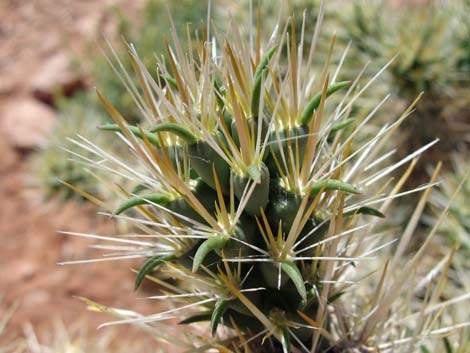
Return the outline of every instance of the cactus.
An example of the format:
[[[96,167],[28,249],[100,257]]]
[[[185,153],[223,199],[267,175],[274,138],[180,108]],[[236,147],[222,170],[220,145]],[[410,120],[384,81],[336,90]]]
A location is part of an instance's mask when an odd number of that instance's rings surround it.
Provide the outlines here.
[[[374,136],[353,149],[355,139],[374,116],[378,106],[365,117],[350,116],[351,107],[363,91],[357,88],[357,80],[335,82],[339,67],[332,72],[330,62],[334,39],[323,67],[319,69],[302,56],[303,44],[297,44],[295,24],[293,20],[283,30],[275,31],[267,45],[251,47],[241,39],[238,28],[233,23],[224,42],[215,42],[210,25],[189,45],[197,50],[194,56],[185,52],[177,40],[167,47],[169,63],[159,62],[160,79],[155,82],[140,60],[135,48],[129,47],[130,58],[139,78],[143,95],[135,97],[148,123],[132,127],[102,93],[97,94],[115,122],[101,126],[103,133],[117,132],[129,149],[128,160],[114,158],[92,144],[85,144],[100,160],[95,167],[126,176],[135,186],[134,190],[119,188],[120,200],[109,215],[117,219],[125,219],[143,233],[97,238],[112,243],[99,248],[111,251],[106,260],[129,258],[145,259],[136,277],[136,289],[146,277],[161,285],[164,293],[150,298],[171,301],[176,307],[148,316],[122,311],[113,311],[120,319],[109,324],[135,323],[147,328],[175,317],[181,325],[206,328],[205,333],[187,330],[186,340],[173,336],[164,338],[185,351],[256,352],[345,352],[377,350],[386,351],[405,338],[406,348],[425,338],[429,325],[421,325],[412,330],[402,320],[385,332],[390,313],[404,308],[392,305],[405,286],[412,289],[413,281],[403,281],[417,266],[416,258],[400,270],[403,249],[409,237],[405,236],[393,258],[394,276],[388,275],[386,264],[369,303],[363,303],[357,281],[371,273],[353,270],[391,243],[376,227],[376,220],[384,216],[392,199],[400,196],[400,189],[416,163],[413,159],[431,145],[424,147],[395,164],[383,166],[382,145],[410,113],[412,106],[394,123],[384,127]],[[393,170],[410,161],[410,166],[390,192],[385,191],[392,180],[384,180]],[[431,182],[406,193],[427,190],[416,212],[421,211],[436,175]],[[330,95],[342,96],[338,103],[331,106]],[[90,301],[86,302],[97,310],[106,310]],[[430,314],[424,310],[419,319],[429,319]],[[281,64],[281,55],[287,56],[287,64]],[[348,323],[360,320],[348,331]]]
[[[453,168],[452,172],[449,171],[442,175],[441,182],[439,190],[433,190],[430,198],[431,208],[433,215],[437,214],[448,204],[450,199],[455,195],[447,217],[440,226],[439,230],[446,236],[450,242],[454,242],[459,244],[463,254],[470,250],[470,208],[468,201],[470,194],[470,163],[467,157],[469,152],[464,150],[459,153],[455,153],[450,156],[452,161]],[[434,223],[435,216],[429,216],[425,219],[431,224]]]
[[[352,39],[353,45],[362,51],[363,55],[378,61],[377,65],[382,65],[396,54],[397,58],[392,63],[389,71],[397,88],[397,95],[410,99],[421,91],[436,93],[447,90],[449,85],[459,79],[457,70],[458,64],[463,58],[461,53],[458,57],[454,57],[457,47],[461,45],[459,37],[453,38],[454,30],[461,32],[460,28],[464,22],[457,16],[463,9],[463,1],[456,1],[456,4],[442,5],[432,0],[427,6],[408,4],[402,5],[407,11],[386,7],[390,4],[377,4],[370,6],[364,6],[359,3],[354,3],[351,16],[343,18],[345,33],[343,34],[346,40]]]
[[[425,167],[440,160],[445,160],[447,153],[457,150],[460,144],[470,145],[470,127],[465,118],[470,112],[468,98],[469,74],[469,29],[467,14],[470,3],[466,0],[459,0],[447,3],[431,1],[421,4],[406,3],[394,8],[388,3],[362,4],[356,2],[351,10],[339,12],[343,25],[339,36],[345,44],[351,40],[355,57],[372,61],[374,70],[393,59],[389,66],[386,90],[395,94],[401,100],[408,104],[421,92],[425,93],[416,108],[416,116],[402,125],[403,138],[401,156],[436,138],[441,141],[432,154],[425,156],[425,162],[416,177],[422,181],[426,176]],[[445,167],[452,167],[446,163]]]

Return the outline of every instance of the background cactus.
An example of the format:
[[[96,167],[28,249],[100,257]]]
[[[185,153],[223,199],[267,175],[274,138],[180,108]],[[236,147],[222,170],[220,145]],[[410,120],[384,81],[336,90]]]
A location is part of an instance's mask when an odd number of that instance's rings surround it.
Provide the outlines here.
[[[402,125],[402,141],[397,141],[402,147],[400,152],[402,156],[437,137],[441,140],[433,151],[425,156],[425,162],[416,175],[421,183],[426,176],[425,166],[445,159],[447,153],[457,150],[459,144],[470,144],[470,127],[465,118],[470,112],[470,103],[461,97],[468,96],[470,73],[466,64],[470,56],[469,45],[470,41],[468,20],[464,17],[470,5],[467,0],[460,0],[446,3],[431,0],[420,5],[410,2],[402,3],[400,11],[387,2],[366,3],[354,2],[349,11],[338,12],[342,23],[340,34],[345,43],[352,41],[352,48],[355,49],[354,56],[364,63],[371,60],[373,70],[377,70],[393,58],[385,76],[383,89],[394,94],[397,98],[409,104],[419,93],[424,92],[422,99],[416,108],[416,116]],[[445,161],[444,167],[451,166]]]
[[[45,198],[58,198],[64,200],[75,198],[85,199],[62,183],[65,182],[73,185],[88,193],[103,197],[107,194],[107,190],[99,186],[96,180],[84,165],[73,161],[74,157],[70,151],[76,151],[80,150],[82,157],[93,157],[93,153],[86,153],[78,147],[66,139],[73,135],[78,133],[103,146],[108,148],[112,147],[108,139],[98,133],[96,128],[99,111],[93,106],[85,106],[85,99],[77,97],[73,100],[60,99],[57,103],[60,113],[54,127],[53,136],[42,148],[32,155],[30,162],[33,176],[30,182],[32,187],[39,188]],[[113,149],[116,154],[118,149]]]
[[[386,238],[390,235],[377,227],[375,220],[384,216],[392,200],[400,196],[400,190],[417,162],[413,159],[432,144],[427,145],[394,164],[386,165],[382,147],[411,112],[412,106],[395,122],[382,128],[375,136],[353,148],[355,139],[374,116],[380,105],[363,117],[351,116],[351,106],[372,82],[359,89],[353,76],[350,81],[337,82],[340,67],[330,65],[334,39],[320,71],[301,53],[311,49],[298,44],[295,21],[290,21],[285,27],[278,27],[265,47],[253,35],[252,46],[243,40],[236,25],[231,23],[226,39],[212,33],[210,24],[188,47],[196,48],[194,56],[175,38],[172,46],[167,45],[168,65],[159,60],[157,81],[148,73],[133,46],[129,51],[143,94],[133,91],[133,96],[143,115],[142,125],[132,126],[102,93],[97,94],[115,122],[101,126],[102,130],[116,131],[129,150],[127,159],[114,157],[86,140],[80,143],[99,157],[95,167],[125,177],[135,188],[113,188],[122,200],[109,209],[112,217],[126,220],[142,233],[98,238],[111,243],[100,247],[110,251],[108,259],[146,258],[136,277],[136,288],[158,268],[160,276],[152,279],[162,287],[163,293],[150,298],[170,300],[177,306],[150,316],[112,310],[121,319],[110,324],[133,323],[148,327],[176,317],[183,325],[209,321],[209,335],[188,330],[188,342],[171,337],[171,343],[191,351],[250,352],[318,352],[330,349],[333,353],[376,350],[389,351],[398,345],[409,350],[437,333],[431,330],[432,313],[423,309],[412,324],[404,320],[388,325],[394,310],[413,310],[399,301],[404,291],[412,289],[416,278],[405,280],[417,267],[419,256],[403,264],[404,251],[437,176],[437,171],[429,183],[407,193],[426,190],[391,261],[392,275],[387,270],[388,264],[382,262],[379,280],[367,289],[374,294],[363,297],[359,286],[361,278],[370,276],[371,267],[355,270],[372,255],[387,249],[394,241]],[[388,174],[409,162],[409,168],[395,185]],[[436,305],[440,288],[428,287],[432,295],[424,307]],[[337,104],[331,105],[329,95],[342,96]],[[283,50],[287,50],[285,66],[280,60]],[[444,328],[450,334],[462,327]],[[125,243],[117,247],[113,242]]]
[[[470,196],[470,177],[469,179],[470,164],[467,157],[468,151],[463,150],[459,153],[451,154],[453,170],[447,172],[442,175],[439,189],[434,190],[430,198],[432,214],[424,219],[432,225],[435,221],[435,215],[439,213],[448,204],[450,199],[454,196],[452,206],[449,210],[449,214],[440,226],[440,231],[446,236],[446,240],[460,245],[462,253],[467,252],[470,248],[470,207],[467,200]]]

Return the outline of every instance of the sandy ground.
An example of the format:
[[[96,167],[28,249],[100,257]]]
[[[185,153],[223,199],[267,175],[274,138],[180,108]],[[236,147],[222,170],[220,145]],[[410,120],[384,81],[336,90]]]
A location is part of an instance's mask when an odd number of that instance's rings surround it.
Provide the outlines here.
[[[54,320],[62,320],[67,325],[82,319],[92,328],[111,318],[86,311],[85,305],[73,296],[84,296],[107,305],[131,308],[143,312],[150,313],[155,311],[154,304],[141,299],[144,293],[134,293],[132,288],[134,275],[130,270],[136,263],[124,262],[87,265],[57,266],[57,262],[90,257],[89,242],[57,234],[57,230],[113,234],[113,225],[95,216],[96,210],[89,205],[74,203],[63,204],[53,201],[43,202],[39,191],[33,192],[29,189],[28,156],[45,139],[56,117],[54,109],[49,100],[54,90],[59,89],[68,94],[85,86],[85,80],[81,67],[77,67],[73,59],[102,33],[107,33],[112,26],[110,6],[125,2],[95,0],[73,1],[36,0],[32,1],[2,0],[0,4],[0,237],[0,319],[15,302],[18,307],[0,341],[21,334],[26,324],[31,323],[38,331],[42,327],[49,327]],[[131,14],[139,11],[142,1],[126,2],[126,13]],[[126,335],[133,336],[133,332],[127,328]]]

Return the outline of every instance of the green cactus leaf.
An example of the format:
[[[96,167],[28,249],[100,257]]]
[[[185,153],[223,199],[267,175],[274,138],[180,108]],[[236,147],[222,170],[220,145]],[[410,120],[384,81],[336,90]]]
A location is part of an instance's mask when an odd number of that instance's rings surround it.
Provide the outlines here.
[[[206,311],[191,316],[179,322],[178,324],[184,325],[199,322],[206,321],[210,321],[212,316],[212,311]]]
[[[224,236],[216,236],[208,239],[203,242],[199,247],[196,252],[194,256],[192,270],[194,272],[196,272],[203,261],[208,254],[209,253],[214,250],[223,248],[228,240],[228,238]]]
[[[324,191],[336,190],[343,191],[348,193],[359,194],[359,192],[355,186],[346,182],[340,180],[334,179],[327,180],[321,180],[314,183],[311,188],[310,192],[311,196],[315,196],[323,188]]]
[[[169,196],[165,194],[159,193],[154,193],[150,194],[144,194],[146,195],[132,197],[120,204],[113,213],[116,215],[118,215],[128,209],[136,206],[141,205],[147,204],[150,202],[155,203],[161,205],[166,205],[170,200]]]
[[[262,76],[260,76],[260,78],[254,82],[252,94],[251,107],[252,116],[257,117],[258,115],[260,100],[261,90]]]
[[[297,289],[297,290],[303,301],[306,301],[307,297],[307,293],[303,278],[300,271],[297,266],[297,265],[292,262],[288,261],[285,261],[281,263],[281,268],[283,272],[287,274],[294,284]]]
[[[332,126],[330,132],[330,134],[338,131],[351,125],[355,120],[354,118],[349,118],[339,121],[335,122]]]
[[[178,89],[177,85],[177,81],[175,79],[168,75],[163,75],[161,76],[172,88],[177,89]]]
[[[376,209],[371,207],[359,207],[361,208],[354,209],[350,211],[344,213],[343,216],[351,216],[356,214],[360,214],[376,216],[376,217],[385,218],[385,216],[383,213]]]
[[[122,130],[119,126],[118,124],[104,124],[97,127],[100,129],[106,131],[122,132]],[[151,133],[147,132],[144,131],[144,134],[148,141],[153,145],[157,147],[160,147],[160,143],[158,137]],[[127,127],[132,133],[132,134],[138,138],[143,139],[143,137],[141,131],[138,127],[134,126],[127,126]]]
[[[298,121],[302,125],[306,125],[309,123],[313,116],[314,111],[317,109],[320,104],[322,92],[318,92],[305,107]],[[350,81],[344,81],[332,84],[328,88],[326,93],[326,97],[327,97],[341,89],[346,87],[350,85]]]
[[[251,107],[252,116],[257,117],[258,115],[260,100],[261,90],[262,76],[266,68],[269,61],[274,54],[277,47],[271,48],[262,59],[259,64],[255,71],[254,78],[253,88],[252,92]]]
[[[176,258],[176,256],[172,254],[167,254],[169,255],[158,255],[153,257],[146,261],[140,270],[137,276],[135,282],[134,287],[135,291],[141,284],[143,280],[148,273],[153,270],[158,266],[168,261],[170,261]]]
[[[219,299],[216,303],[213,311],[211,317],[211,322],[212,336],[215,336],[218,326],[222,318],[228,307],[229,301],[223,299]]]
[[[194,144],[198,141],[195,135],[193,134],[187,129],[177,124],[173,123],[162,123],[153,127],[150,131],[153,132],[169,132],[174,134],[186,141],[189,144]]]
[[[327,139],[328,142],[331,142],[334,138],[337,132],[342,129],[349,127],[355,120],[354,118],[349,118],[339,121],[335,122],[332,126],[328,136]]]
[[[277,48],[277,46],[274,46],[269,50],[261,60],[258,66],[255,71],[254,78],[254,80],[257,80],[263,73],[266,68],[269,61],[272,57],[274,55],[275,51]]]

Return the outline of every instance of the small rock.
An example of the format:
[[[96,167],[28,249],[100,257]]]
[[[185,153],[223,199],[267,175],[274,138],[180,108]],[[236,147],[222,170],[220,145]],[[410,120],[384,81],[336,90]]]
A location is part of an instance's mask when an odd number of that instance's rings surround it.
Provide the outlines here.
[[[10,100],[1,107],[0,114],[0,134],[4,135],[5,141],[15,148],[28,150],[33,149],[45,142],[52,129],[56,116],[55,112],[46,105],[28,97],[23,97]]]

